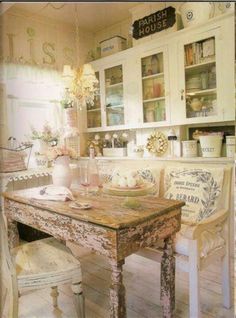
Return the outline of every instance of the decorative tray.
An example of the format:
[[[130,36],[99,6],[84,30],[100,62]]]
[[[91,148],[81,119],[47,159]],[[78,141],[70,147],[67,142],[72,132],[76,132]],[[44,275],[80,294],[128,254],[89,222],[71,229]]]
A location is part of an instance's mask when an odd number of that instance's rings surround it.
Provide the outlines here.
[[[154,185],[153,183],[146,183],[142,185],[131,188],[127,187],[115,187],[108,183],[103,186],[103,192],[111,195],[122,196],[130,196],[128,197],[143,196],[149,194],[152,189],[153,189]]]

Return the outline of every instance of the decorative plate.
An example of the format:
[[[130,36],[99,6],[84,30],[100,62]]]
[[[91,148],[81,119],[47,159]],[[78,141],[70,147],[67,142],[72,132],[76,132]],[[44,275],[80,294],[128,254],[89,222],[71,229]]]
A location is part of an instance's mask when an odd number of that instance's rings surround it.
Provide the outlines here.
[[[157,132],[152,133],[148,138],[146,147],[150,153],[157,155],[163,155],[166,151],[168,147],[168,141],[166,137],[163,133],[157,131]]]

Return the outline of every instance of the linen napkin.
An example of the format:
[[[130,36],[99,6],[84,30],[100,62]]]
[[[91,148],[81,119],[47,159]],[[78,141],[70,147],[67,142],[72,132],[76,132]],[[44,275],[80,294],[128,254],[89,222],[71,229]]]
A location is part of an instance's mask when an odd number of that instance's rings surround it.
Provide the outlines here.
[[[44,186],[39,188],[33,189],[32,190],[31,197],[34,199],[45,200],[58,201],[62,201],[75,200],[75,199],[72,193],[68,188],[62,186],[58,186],[51,185],[47,186]]]

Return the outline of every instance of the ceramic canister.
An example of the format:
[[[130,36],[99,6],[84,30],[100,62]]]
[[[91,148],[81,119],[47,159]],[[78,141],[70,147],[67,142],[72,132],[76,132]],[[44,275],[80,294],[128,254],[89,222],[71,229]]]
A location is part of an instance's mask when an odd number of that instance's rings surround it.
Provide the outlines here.
[[[205,157],[216,158],[221,156],[222,140],[222,136],[220,135],[204,135],[206,136],[201,136],[199,137],[201,146],[202,156]]]
[[[197,141],[195,140],[191,140],[189,141],[182,141],[182,151],[183,157],[197,157]]]
[[[194,26],[195,25],[206,22],[213,14],[214,7],[212,3],[208,2],[183,2],[185,3],[181,4],[179,8],[184,27]]]

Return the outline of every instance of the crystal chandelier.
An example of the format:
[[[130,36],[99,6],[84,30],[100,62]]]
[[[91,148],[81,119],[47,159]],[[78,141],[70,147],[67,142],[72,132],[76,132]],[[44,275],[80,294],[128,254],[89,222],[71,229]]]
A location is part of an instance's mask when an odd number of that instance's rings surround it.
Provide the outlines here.
[[[91,65],[89,64],[85,64],[75,72],[75,74],[72,85],[72,90],[73,94],[75,97],[79,102],[80,109],[88,104],[93,105],[94,103],[94,99],[96,92],[97,94],[98,86],[98,81],[95,75],[95,73]]]

